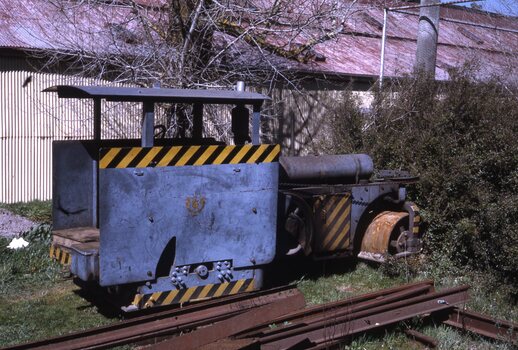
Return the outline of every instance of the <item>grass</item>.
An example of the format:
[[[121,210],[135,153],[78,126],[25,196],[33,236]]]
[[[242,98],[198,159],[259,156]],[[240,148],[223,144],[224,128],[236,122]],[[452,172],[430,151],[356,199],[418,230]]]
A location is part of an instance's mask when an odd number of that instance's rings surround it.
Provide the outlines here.
[[[496,289],[488,280],[488,276],[480,276],[474,273],[457,269],[448,270],[428,263],[423,256],[418,259],[419,265],[414,261],[406,261],[391,262],[392,266],[380,268],[374,265],[343,260],[330,261],[318,264],[306,273],[296,277],[298,282],[299,288],[304,294],[308,304],[318,304],[394,286],[406,283],[410,283],[431,278],[435,280],[436,290],[457,285],[467,284],[471,286],[470,293],[471,300],[466,304],[469,309],[499,318],[515,322],[518,318],[518,305],[509,297],[510,293],[502,286]],[[435,324],[429,320],[412,320],[385,332],[360,335],[352,340],[351,344],[343,345],[341,349],[423,349],[422,345],[406,337],[402,332],[405,327],[409,327],[439,340],[439,349],[498,349],[505,350],[516,349],[510,344],[500,343],[487,340],[475,335],[463,334],[442,324]],[[397,274],[393,270],[400,270]]]
[[[52,206],[51,201],[32,201],[27,203],[21,202],[9,204],[0,203],[0,208],[4,208],[17,215],[23,216],[32,221],[47,224],[51,224],[52,220],[51,210]]]
[[[52,287],[37,288],[35,285],[30,292],[24,292],[19,295],[12,293],[0,297],[0,302],[3,306],[0,310],[0,347],[65,334],[69,332],[107,324],[110,320],[101,315],[95,307],[75,293],[77,287],[69,280],[67,281],[55,281]]]
[[[112,322],[113,320],[102,315],[94,305],[80,296],[79,289],[71,280],[62,279],[61,266],[49,258],[49,251],[51,236],[50,217],[50,202],[32,202],[0,206],[17,214],[27,216],[30,220],[45,222],[22,235],[30,243],[28,247],[23,249],[13,250],[6,248],[11,239],[0,237],[0,347],[51,337]]]
[[[61,279],[59,266],[47,258],[48,248],[45,242],[32,242],[28,249],[13,251],[4,249],[0,251],[2,266],[2,284],[0,302],[0,346],[11,345],[32,340],[41,339],[110,323],[118,320],[101,315],[97,307],[82,297],[79,292],[79,288],[70,281]],[[402,275],[395,277],[388,276],[382,269],[363,263],[356,264],[346,260],[340,260],[321,263],[302,261],[296,263],[297,269],[291,268],[292,282],[298,282],[299,288],[305,296],[308,304],[318,304],[422,279],[430,277],[422,274],[411,277]],[[492,342],[460,333],[445,326],[416,321],[407,324],[412,328],[438,339],[441,349],[512,349],[511,345]],[[362,335],[355,338],[341,349],[422,349],[422,346],[410,340],[399,331],[407,325],[402,325],[395,329],[380,333]],[[515,319],[518,309],[507,301],[503,294],[486,294],[482,288],[473,288],[472,297],[468,307],[510,319]],[[444,285],[469,283],[467,276],[455,280],[450,277],[440,280]],[[0,239],[1,246],[6,247],[8,240]],[[293,267],[291,263],[286,264]]]
[[[69,280],[61,279],[61,266],[47,258],[50,238],[50,225],[40,225],[23,236],[30,242],[29,248],[12,251],[6,248],[9,240],[0,237],[0,347],[55,336],[114,322],[118,319],[106,316],[93,304],[82,296],[78,287]],[[466,269],[457,267],[432,255],[409,260],[398,260],[380,267],[351,260],[335,260],[315,262],[304,259],[287,260],[276,266],[272,266],[266,271],[265,280],[273,283],[296,283],[305,296],[307,304],[314,305],[419,280],[434,279],[438,289],[463,284],[471,285],[471,299],[468,305],[470,309],[515,322],[518,318],[518,307],[515,300],[509,299],[513,292],[488,276],[481,276]],[[380,349],[423,349],[422,345],[408,339],[400,330],[409,327],[439,340],[439,349],[495,349],[504,350],[513,349],[512,345],[485,340],[479,337],[461,333],[443,325],[421,320],[414,320],[386,331],[361,335],[352,339],[350,343],[342,345],[341,349],[369,350]],[[39,211],[29,206],[17,205],[27,212],[33,213]],[[40,207],[42,203],[37,203],[34,207]]]

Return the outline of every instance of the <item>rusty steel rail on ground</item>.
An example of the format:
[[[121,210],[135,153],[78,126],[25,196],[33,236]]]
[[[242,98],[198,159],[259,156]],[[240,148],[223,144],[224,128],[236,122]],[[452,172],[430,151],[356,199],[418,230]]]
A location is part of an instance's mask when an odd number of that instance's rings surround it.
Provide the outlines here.
[[[270,325],[276,325],[290,323],[308,322],[309,320],[317,318],[324,314],[328,318],[332,312],[335,316],[341,312],[350,312],[354,310],[358,311],[370,307],[376,306],[377,304],[381,305],[396,296],[396,299],[400,298],[397,293],[411,294],[418,293],[428,290],[433,290],[433,280],[425,280],[416,283],[401,285],[361,295],[319,305],[312,306],[296,312],[288,314],[276,319],[271,320],[268,324],[263,324],[247,330],[246,332],[238,335],[239,338],[257,336],[265,332],[270,330]],[[372,304],[365,304],[368,302],[372,302]]]
[[[129,343],[148,344],[147,349],[158,350],[176,348],[185,350],[194,349],[210,350],[217,349],[237,350],[278,349],[323,349],[334,347],[360,333],[388,327],[397,323],[418,316],[432,316],[451,326],[470,331],[495,339],[517,343],[517,324],[499,320],[455,307],[466,302],[469,297],[467,293],[469,285],[434,291],[432,280],[395,287],[320,305],[304,308],[305,302],[302,294],[294,287],[285,287],[267,291],[230,296],[190,305],[183,308],[159,312],[110,325],[51,339],[5,348],[11,350],[34,349],[103,349]],[[437,344],[435,339],[409,329],[404,332],[409,336],[433,347]]]
[[[201,346],[208,344],[244,330],[260,323],[266,322],[280,316],[294,311],[295,310],[304,308],[305,304],[304,298],[302,294],[298,294],[260,307],[251,309],[240,314],[229,318],[223,321],[218,322],[211,326],[195,330],[187,334],[173,338],[150,347],[151,349],[156,350],[183,349],[183,350],[192,349],[197,349]]]
[[[291,312],[280,312],[281,304],[286,302],[281,301],[278,307],[272,304],[264,306],[262,310],[257,309],[251,310],[223,321],[188,334],[179,336],[147,348],[157,350],[174,348],[189,349],[215,349],[219,348],[232,349],[255,349],[263,345],[259,338],[275,333],[276,329],[269,329],[271,325],[277,323],[282,324],[291,323],[297,325],[320,321],[329,318],[335,318],[348,312],[364,310],[406,298],[426,294],[432,290],[433,281],[427,281],[395,287],[334,302],[302,309],[297,302],[297,307],[289,307],[302,310]],[[231,340],[226,338],[238,334],[240,339]],[[287,331],[286,327],[281,330]]]
[[[432,280],[407,285],[399,286],[380,291],[300,310],[264,320],[252,314],[253,310],[233,317],[189,334],[179,336],[147,348],[154,350],[174,348],[191,349],[258,349],[323,348],[341,343],[345,337],[365,331],[385,326],[426,313],[453,307],[453,305],[465,302],[468,298],[466,286],[435,292]],[[211,335],[210,339],[199,340],[207,333]]]
[[[450,309],[455,305],[468,301],[467,286],[457,287],[435,292],[430,284],[425,282],[393,288],[391,292],[381,291],[348,299],[349,303],[345,300],[309,308],[309,316],[304,314],[305,309],[276,319],[276,327],[264,327],[265,324],[256,326],[253,330],[242,332],[232,338],[228,337],[206,345],[201,348],[207,350],[220,348],[229,349],[323,349],[338,345],[358,333],[385,327],[421,315],[427,315],[437,311]],[[183,336],[179,336],[176,341],[180,341]],[[184,349],[194,349],[189,346]],[[274,324],[270,320],[268,325]],[[160,349],[158,346],[151,349]]]
[[[463,310],[455,307],[448,315],[447,319],[443,321],[443,323],[461,330],[469,331],[489,338],[518,345],[518,323],[514,323],[502,320],[495,319],[485,315],[467,310]]]
[[[439,344],[437,340],[434,338],[412,329],[404,329],[404,334],[408,337],[424,345],[428,348],[436,348]]]
[[[450,308],[455,305],[465,303],[469,298],[467,293],[468,285],[449,289],[409,298],[361,311],[343,315],[334,319],[325,319],[283,332],[260,338],[261,344],[261,349],[288,349],[300,343],[309,343],[308,347],[321,346],[327,347],[337,345],[346,337],[363,332],[383,327],[418,316]]]
[[[32,349],[45,350],[102,349],[153,339],[159,337],[197,328],[197,327],[225,319],[250,309],[260,307],[281,300],[292,298],[300,298],[301,294],[293,285],[270,290],[224,297],[194,304],[181,308],[159,312],[119,322],[114,324],[73,333],[58,337],[2,348],[2,350],[19,350]]]

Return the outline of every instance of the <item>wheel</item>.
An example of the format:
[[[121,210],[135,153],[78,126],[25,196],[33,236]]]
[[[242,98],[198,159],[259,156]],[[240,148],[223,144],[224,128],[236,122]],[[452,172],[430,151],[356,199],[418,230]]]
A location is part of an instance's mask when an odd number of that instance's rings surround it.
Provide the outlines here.
[[[405,212],[384,211],[376,216],[367,228],[362,240],[361,250],[357,257],[378,262],[384,262],[387,255],[393,255],[397,256],[406,252],[408,246],[407,241],[411,238],[411,234],[408,228],[408,222],[409,214]]]

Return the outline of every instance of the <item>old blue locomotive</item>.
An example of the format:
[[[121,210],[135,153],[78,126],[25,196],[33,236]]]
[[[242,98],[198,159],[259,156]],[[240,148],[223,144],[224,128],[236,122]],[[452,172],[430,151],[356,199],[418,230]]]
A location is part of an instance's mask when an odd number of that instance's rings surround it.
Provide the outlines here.
[[[279,145],[259,144],[260,108],[268,97],[252,92],[85,86],[56,86],[46,90],[58,93],[61,98],[92,99],[94,104],[93,139],[57,141],[53,145],[53,240],[51,256],[70,268],[70,272],[79,280],[93,282],[118,295],[124,310],[129,311],[161,305],[180,303],[256,290],[263,286],[263,269],[279,255],[305,254],[316,259],[331,259],[356,255],[361,258],[382,261],[389,255],[403,256],[420,251],[419,216],[416,206],[406,200],[406,184],[417,180],[403,172],[381,171],[375,177],[372,159],[364,154],[293,157],[283,157]],[[140,139],[109,140],[101,138],[101,100],[142,102],[142,135]],[[192,125],[188,137],[175,138],[155,137],[155,103],[182,104],[192,106]],[[232,105],[233,146],[203,135],[204,108],[208,105]]]

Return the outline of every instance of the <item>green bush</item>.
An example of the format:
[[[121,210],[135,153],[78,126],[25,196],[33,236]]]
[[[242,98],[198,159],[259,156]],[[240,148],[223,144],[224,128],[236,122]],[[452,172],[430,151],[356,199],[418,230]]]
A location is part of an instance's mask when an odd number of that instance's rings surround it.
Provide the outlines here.
[[[393,85],[389,91],[376,92],[375,102],[371,112],[362,114],[348,95],[337,109],[332,121],[334,126],[331,138],[335,153],[364,152],[371,154],[378,169],[385,168],[407,169],[420,176],[420,182],[410,192],[410,196],[425,210],[426,248],[428,252],[434,252],[433,256],[450,260],[456,265],[497,274],[504,282],[518,285],[518,90],[501,84],[497,79],[481,82],[472,78],[472,73],[469,69],[453,72],[451,81],[444,83],[431,81],[419,76],[402,80]]]

